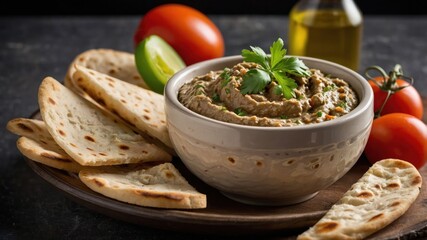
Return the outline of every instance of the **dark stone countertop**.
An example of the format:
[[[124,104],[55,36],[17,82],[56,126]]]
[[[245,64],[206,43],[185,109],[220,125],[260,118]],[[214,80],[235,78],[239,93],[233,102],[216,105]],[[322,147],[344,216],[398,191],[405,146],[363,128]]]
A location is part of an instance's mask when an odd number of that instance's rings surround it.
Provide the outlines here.
[[[88,209],[72,201],[33,172],[15,146],[18,137],[6,131],[5,127],[8,120],[18,117],[28,117],[38,109],[37,98],[37,89],[42,79],[47,75],[62,80],[69,64],[76,55],[90,48],[111,48],[119,50],[132,51],[133,46],[132,37],[140,16],[92,17],[0,17],[0,127],[0,195],[0,239],[126,239],[130,238],[147,239],[190,239],[190,234],[164,231],[130,224],[108,217]],[[415,86],[423,97],[427,95],[427,16],[391,16],[383,17],[367,16],[365,20],[361,68],[376,64],[390,70],[397,63],[401,63],[406,73],[416,78]],[[211,16],[224,35],[226,47],[226,55],[240,54],[240,50],[254,44],[266,49],[278,36],[286,39],[288,21],[287,16],[217,16]],[[197,236],[197,239],[212,239],[208,236]]]

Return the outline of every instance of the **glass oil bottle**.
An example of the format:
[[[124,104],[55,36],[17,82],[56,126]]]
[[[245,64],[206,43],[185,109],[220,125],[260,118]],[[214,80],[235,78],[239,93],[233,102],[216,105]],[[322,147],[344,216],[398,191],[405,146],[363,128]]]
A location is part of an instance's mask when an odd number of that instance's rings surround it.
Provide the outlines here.
[[[352,0],[300,0],[291,10],[289,17],[289,31],[288,35],[289,39],[289,53],[293,55],[315,57],[335,62],[357,71],[359,66],[362,35],[363,17],[360,11]]]

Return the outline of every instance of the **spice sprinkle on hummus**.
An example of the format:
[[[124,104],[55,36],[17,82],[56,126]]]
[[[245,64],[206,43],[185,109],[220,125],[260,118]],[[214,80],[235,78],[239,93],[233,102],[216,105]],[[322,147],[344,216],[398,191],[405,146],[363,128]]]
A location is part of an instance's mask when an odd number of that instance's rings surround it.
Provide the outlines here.
[[[231,123],[254,126],[279,127],[302,125],[322,122],[332,120],[348,113],[358,105],[357,95],[348,83],[342,79],[330,76],[317,69],[309,69],[304,65],[302,65],[303,74],[292,74],[296,71],[288,71],[276,68],[273,62],[277,64],[280,60],[274,59],[273,51],[270,56],[263,56],[267,61],[262,64],[254,62],[248,62],[244,55],[245,61],[220,71],[212,71],[204,75],[196,77],[181,87],[178,94],[178,99],[184,106],[197,113],[218,120]],[[267,80],[257,84],[266,84],[254,92],[242,91],[246,81],[253,81],[253,75],[248,77],[253,71],[261,72],[261,75],[255,73],[255,77],[261,76],[265,78],[265,73],[271,75]],[[273,77],[284,79],[289,82],[276,81]],[[286,63],[289,59],[282,54],[281,58]],[[270,49],[274,49],[277,40]],[[303,64],[300,60],[296,60],[298,64]],[[259,48],[255,50],[259,52]]]

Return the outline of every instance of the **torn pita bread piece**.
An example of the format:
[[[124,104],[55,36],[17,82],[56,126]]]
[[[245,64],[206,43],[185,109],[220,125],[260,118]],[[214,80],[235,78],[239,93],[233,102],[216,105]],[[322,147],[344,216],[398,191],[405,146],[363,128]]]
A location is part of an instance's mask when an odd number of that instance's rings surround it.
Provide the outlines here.
[[[7,125],[7,130],[22,137],[17,140],[17,147],[23,155],[32,160],[54,168],[76,173],[84,169],[89,169],[93,168],[102,169],[130,170],[138,168],[142,166],[154,166],[165,162],[152,162],[120,165],[108,166],[97,166],[93,167],[81,165],[75,161],[56,143],[50,134],[44,122],[36,119],[17,118],[9,121]]]
[[[113,165],[133,163],[153,161],[170,161],[172,156],[155,145],[146,141],[142,136],[134,132],[128,127],[109,117],[103,111],[96,107],[86,100],[80,97],[51,77],[46,77],[40,85],[38,97],[41,115],[46,125],[49,132],[60,147],[77,162],[84,166],[90,166]]]
[[[76,162],[67,154],[61,149],[60,151],[55,147],[47,143],[47,144],[25,137],[20,137],[17,142],[17,146],[19,151],[26,157],[32,160],[54,168],[76,173],[80,172],[84,167]]]
[[[363,239],[388,225],[405,213],[415,200],[419,194],[422,183],[422,177],[416,168],[408,162],[396,159],[386,159],[375,163],[343,196],[314,226],[298,236],[297,240],[326,239]]]
[[[9,121],[6,128],[11,132],[20,136],[17,142],[18,149],[23,155],[32,160],[55,168],[77,173],[84,168],[72,159],[54,140],[47,129],[45,123],[41,120],[21,118],[17,118]]]
[[[97,71],[141,87],[144,88],[149,88],[141,77],[136,67],[135,62],[134,54],[127,52],[109,49],[92,49],[84,52],[78,55],[71,63],[67,72],[64,83],[66,86],[74,91],[79,92],[78,88],[75,87],[72,77],[76,69],[73,67],[77,64]]]
[[[78,173],[83,170],[92,170],[94,169],[108,171],[119,171],[139,169],[142,167],[151,167],[165,162],[151,162],[143,163],[129,164],[106,166],[83,166],[79,164],[75,161],[67,154],[62,150],[60,152],[54,151],[57,149],[50,149],[50,146],[29,138],[25,137],[20,137],[17,142],[17,146],[19,151],[27,158],[40,163],[57,169],[64,170],[69,172]]]
[[[170,163],[165,163],[146,169],[137,170],[131,171],[113,172],[97,170],[84,170],[79,173],[80,180],[94,191],[106,196],[120,201],[143,206],[161,208],[190,209],[205,208],[207,204],[206,195],[199,192],[195,189],[186,181],[175,167]]]
[[[80,66],[76,66],[76,71],[73,78],[78,86],[80,88],[99,104],[120,117],[140,131],[158,139],[168,147],[173,148],[166,124],[166,120],[164,108],[164,96],[150,90],[144,89],[139,87],[87,68]]]
[[[17,135],[26,137],[47,144],[47,143],[55,145],[60,149],[60,148],[56,143],[47,129],[45,124],[42,120],[23,118],[17,118],[10,120],[7,124],[7,129],[11,132]]]
[[[64,170],[69,172],[78,173],[83,170],[93,170],[93,169],[109,171],[118,171],[138,169],[142,167],[149,166],[154,166],[158,164],[165,163],[163,162],[153,162],[130,164],[119,165],[105,166],[83,166],[75,161],[67,154],[60,148],[60,152],[56,147],[52,148],[51,144],[45,144],[29,138],[25,137],[20,137],[17,142],[18,149],[23,155],[29,159],[56,169]]]

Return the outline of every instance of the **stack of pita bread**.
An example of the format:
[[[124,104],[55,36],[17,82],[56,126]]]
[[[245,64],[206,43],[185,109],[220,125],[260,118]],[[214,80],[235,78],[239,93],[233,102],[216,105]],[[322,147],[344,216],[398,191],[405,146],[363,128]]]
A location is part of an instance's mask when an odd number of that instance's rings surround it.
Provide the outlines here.
[[[66,76],[65,85],[50,77],[45,78],[40,85],[38,97],[42,120],[19,118],[9,121],[7,128],[12,132],[20,136],[17,142],[18,149],[28,158],[51,167],[79,174],[81,181],[94,191],[114,199],[143,206],[166,208],[189,209],[206,207],[206,195],[199,192],[187,182],[171,162],[173,150],[166,125],[163,96],[147,89],[144,81],[140,78],[135,66],[133,54],[105,49],[84,51],[71,64]]]

